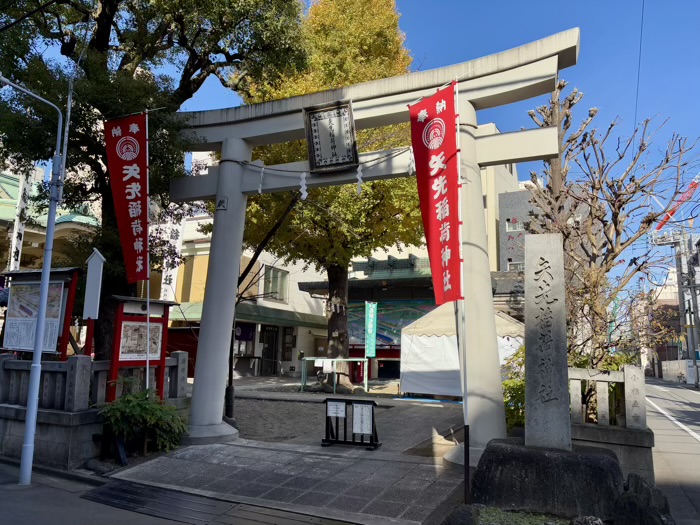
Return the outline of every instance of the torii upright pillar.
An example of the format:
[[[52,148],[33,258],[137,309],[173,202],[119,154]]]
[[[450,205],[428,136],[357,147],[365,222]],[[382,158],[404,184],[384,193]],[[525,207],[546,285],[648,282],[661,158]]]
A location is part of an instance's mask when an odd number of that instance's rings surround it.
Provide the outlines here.
[[[230,348],[234,315],[236,291],[238,287],[247,196],[242,192],[243,168],[237,161],[248,161],[251,157],[251,148],[244,140],[230,137],[223,142],[215,202],[215,211],[198,347],[197,363],[195,371],[188,439],[192,443],[202,443],[208,441],[222,441],[236,438],[239,432],[232,426],[222,422],[224,403],[223,389],[228,374],[229,358],[228,351],[222,350]]]
[[[460,346],[463,382],[466,378],[466,395],[464,400],[465,424],[469,425],[469,440],[474,450],[474,460],[478,458],[490,439],[507,437],[499,357],[495,323],[482,188],[481,170],[477,160],[477,142],[474,134],[477,127],[476,111],[466,99],[459,102],[459,118],[460,176],[462,185],[461,200],[462,233],[462,279],[464,300],[462,306],[463,315]]]
[[[468,422],[471,428],[471,444],[477,456],[491,438],[505,437],[505,422],[487,246],[480,167],[551,158],[558,155],[558,129],[548,128],[476,137],[476,110],[490,108],[549,93],[555,89],[558,70],[576,64],[580,31],[573,29],[509,51],[444,68],[375,81],[326,92],[250,106],[189,113],[190,128],[206,142],[195,145],[197,149],[208,151],[222,150],[222,164],[209,170],[211,175],[178,179],[171,182],[171,199],[175,202],[210,199],[217,201],[199,345],[190,423],[190,437],[201,441],[231,439],[235,433],[222,426],[227,360],[234,314],[236,285],[240,261],[246,196],[257,193],[260,185],[260,167],[239,164],[250,159],[250,147],[304,139],[303,108],[340,100],[352,100],[355,125],[358,130],[409,121],[407,105],[455,78],[459,79],[463,235],[464,329],[460,344],[464,363],[462,373],[467,381]],[[410,153],[405,150],[360,154],[364,181],[411,175]],[[299,189],[299,180],[289,173],[310,171],[308,161],[275,166],[266,166],[263,193]],[[311,174],[305,179],[309,188],[357,182],[354,169],[330,174]]]

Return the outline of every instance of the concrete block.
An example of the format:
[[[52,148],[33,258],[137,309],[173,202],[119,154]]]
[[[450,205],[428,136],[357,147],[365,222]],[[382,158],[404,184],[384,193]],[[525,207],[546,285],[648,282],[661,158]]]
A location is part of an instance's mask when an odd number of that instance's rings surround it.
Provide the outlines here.
[[[94,376],[95,378],[93,388],[93,392],[92,403],[96,406],[100,406],[106,403],[106,394],[108,378],[108,372],[104,371],[99,371]]]
[[[10,388],[9,384],[11,375],[10,371],[5,369],[5,363],[15,359],[15,356],[8,354],[2,354],[0,357],[0,403],[7,402],[8,397]]]
[[[592,424],[571,424],[572,437],[575,439],[605,443],[615,443],[623,445],[646,447],[654,447],[654,435],[652,431],[647,428],[640,430],[631,430],[626,428],[611,426],[606,427]]]
[[[78,355],[67,358],[66,394],[64,409],[70,412],[77,412],[83,410],[87,410],[89,406],[89,398],[91,374],[91,356]]]
[[[581,380],[574,379],[569,381],[569,387],[571,411],[571,423],[584,423],[583,414],[583,406],[581,398]]]
[[[7,395],[5,399],[8,404],[18,404],[19,398],[19,382],[20,378],[18,374],[9,372],[8,391]]]
[[[171,353],[171,357],[175,358],[177,362],[177,370],[176,379],[174,387],[171,384],[171,391],[172,389],[171,397],[183,398],[186,396],[187,384],[188,360],[188,356],[187,352],[177,351]]]
[[[17,404],[21,405],[26,407],[28,394],[28,389],[30,374],[31,373],[23,371],[19,373],[19,387]]]
[[[600,381],[596,383],[597,407],[597,419],[598,425],[605,426],[609,426],[610,422],[609,413],[609,398],[608,383]]]
[[[52,408],[59,409],[63,408],[63,404],[65,399],[66,389],[66,378],[65,374],[56,374],[55,376],[54,395],[55,403]]]
[[[53,386],[55,381],[53,376],[55,374],[46,373],[42,373],[41,377],[40,386],[39,408],[54,408],[54,397]]]

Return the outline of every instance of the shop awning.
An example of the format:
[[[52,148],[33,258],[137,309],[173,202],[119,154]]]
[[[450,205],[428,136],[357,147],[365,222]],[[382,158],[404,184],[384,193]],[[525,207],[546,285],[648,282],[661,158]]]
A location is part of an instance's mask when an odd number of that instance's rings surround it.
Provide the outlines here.
[[[285,326],[299,326],[323,330],[327,328],[327,319],[322,316],[279,309],[255,304],[248,302],[242,302],[236,308],[236,320],[255,323]],[[177,321],[200,322],[203,304],[202,302],[186,302],[172,308],[169,316],[171,321]]]

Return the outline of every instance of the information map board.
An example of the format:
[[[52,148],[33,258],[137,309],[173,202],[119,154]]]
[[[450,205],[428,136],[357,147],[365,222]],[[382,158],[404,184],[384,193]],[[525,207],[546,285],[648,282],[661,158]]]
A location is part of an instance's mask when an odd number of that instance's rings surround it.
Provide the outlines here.
[[[9,295],[3,346],[8,349],[33,351],[39,306],[40,282],[18,282],[11,285]],[[65,299],[63,282],[49,282],[45,327],[42,348],[42,352],[55,352],[57,345],[60,329],[62,312]]]

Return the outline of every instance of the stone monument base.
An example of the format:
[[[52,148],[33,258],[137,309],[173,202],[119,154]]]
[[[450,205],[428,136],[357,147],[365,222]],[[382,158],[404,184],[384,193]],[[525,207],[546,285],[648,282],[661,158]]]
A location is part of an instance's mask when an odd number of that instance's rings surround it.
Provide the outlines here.
[[[513,510],[541,513],[570,518],[581,516],[595,516],[604,520],[612,520],[615,516],[615,503],[624,490],[624,478],[615,454],[609,450],[578,446],[574,446],[572,451],[542,448],[525,447],[523,438],[509,438],[490,441],[479,462],[472,484],[472,499],[473,503]]]

